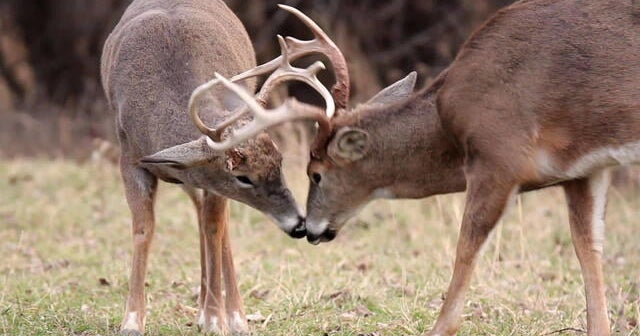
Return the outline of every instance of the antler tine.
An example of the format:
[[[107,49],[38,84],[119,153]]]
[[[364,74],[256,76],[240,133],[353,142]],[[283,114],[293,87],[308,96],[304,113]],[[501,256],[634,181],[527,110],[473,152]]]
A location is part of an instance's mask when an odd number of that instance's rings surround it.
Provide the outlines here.
[[[350,80],[347,63],[342,53],[338,47],[318,25],[313,20],[297,9],[288,5],[279,4],[278,6],[284,10],[288,11],[299,19],[311,30],[315,37],[314,40],[304,41],[290,37],[287,37],[286,41],[288,46],[291,58],[297,58],[312,53],[321,53],[328,57],[332,64],[335,72],[336,82],[332,88],[331,91],[338,107],[343,108],[347,106],[349,98]]]
[[[195,104],[196,101],[209,90],[221,82],[216,78],[215,78],[197,87],[192,93],[189,100],[188,107],[189,114],[196,127],[203,133],[215,141],[219,141],[224,130],[229,126],[238,120],[247,113],[247,109],[243,108],[227,120],[214,129],[206,126],[199,116]],[[279,67],[282,61],[282,55],[273,60],[234,76],[230,80],[235,82],[265,74],[271,72]]]
[[[325,114],[330,118],[335,114],[335,102],[331,94],[327,89],[320,81],[317,77],[317,73],[326,68],[322,62],[318,61],[314,63],[306,69],[298,68],[291,65],[289,61],[289,53],[287,49],[286,43],[282,36],[278,35],[278,39],[282,52],[282,62],[279,68],[270,75],[263,85],[257,96],[258,101],[265,101],[272,90],[279,84],[285,81],[295,80],[303,82],[310,86],[320,94],[324,99],[326,103],[326,107]]]
[[[233,132],[230,137],[222,142],[216,142],[211,139],[207,139],[208,144],[213,150],[222,151],[228,150],[241,143],[257,135],[265,129],[290,120],[310,119],[315,120],[319,123],[320,133],[325,134],[330,134],[330,122],[322,110],[312,106],[298,103],[294,100],[289,100],[283,105],[275,109],[267,110],[263,107],[245,90],[240,86],[236,84],[216,73],[216,79],[235,94],[247,104],[248,109],[254,116],[253,120],[236,132]]]

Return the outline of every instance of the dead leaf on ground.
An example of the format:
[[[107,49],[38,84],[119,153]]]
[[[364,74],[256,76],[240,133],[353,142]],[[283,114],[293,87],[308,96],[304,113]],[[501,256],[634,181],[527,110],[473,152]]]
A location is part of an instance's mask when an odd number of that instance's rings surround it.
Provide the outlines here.
[[[369,310],[368,308],[361,304],[357,306],[354,311],[355,311],[358,316],[364,317],[368,317],[373,315],[374,313]]]
[[[326,336],[331,335],[340,331],[341,330],[341,326],[337,325],[332,327],[331,327],[324,332],[324,336]]]
[[[353,309],[340,315],[340,318],[344,321],[353,321],[358,319],[359,318],[363,317],[365,318],[373,315],[374,313],[369,310],[368,308],[363,305],[360,304]]]
[[[350,295],[350,294],[349,290],[342,290],[335,292],[325,296],[325,299],[332,300],[343,297],[349,297]]]
[[[90,306],[86,304],[82,304],[80,308],[80,311],[83,313],[90,313],[91,311],[91,310]]]
[[[552,272],[543,272],[539,274],[539,275],[541,279],[542,280],[547,282],[550,281],[557,279],[557,274]]]
[[[367,262],[362,262],[357,265],[357,270],[363,273],[364,273],[370,269],[371,268],[371,264]]]
[[[266,317],[265,317],[258,311],[259,312],[254,312],[256,313],[246,315],[246,317],[247,321],[257,323],[261,323],[265,321],[266,321]]]
[[[261,300],[263,300],[269,295],[270,291],[269,289],[260,290],[256,289],[256,290],[251,291],[249,295],[254,298]]]
[[[346,321],[354,321],[357,319],[357,315],[352,311],[348,312],[346,312],[341,314],[340,317],[341,320]]]

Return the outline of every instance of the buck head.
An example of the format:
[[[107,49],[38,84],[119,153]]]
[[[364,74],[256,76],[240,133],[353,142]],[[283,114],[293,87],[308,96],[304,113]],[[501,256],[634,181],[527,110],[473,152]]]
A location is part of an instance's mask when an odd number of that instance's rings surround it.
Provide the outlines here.
[[[394,182],[395,171],[402,163],[384,165],[384,163],[392,163],[393,159],[386,150],[389,135],[382,131],[396,128],[396,133],[400,131],[395,125],[381,125],[396,122],[373,118],[362,118],[363,115],[374,115],[390,108],[398,108],[395,104],[405,100],[412,94],[416,81],[416,73],[410,75],[383,90],[366,103],[350,111],[342,110],[331,120],[331,134],[326,141],[316,142],[308,168],[310,185],[307,203],[307,240],[314,244],[333,240],[343,225],[371,200],[377,198],[394,198],[393,190],[385,188]],[[381,169],[382,165],[389,169]]]
[[[273,220],[281,229],[294,238],[303,238],[306,233],[303,219],[293,197],[286,185],[281,171],[282,157],[275,144],[265,131],[248,140],[231,148],[217,148],[216,143],[206,135],[194,141],[169,148],[141,159],[141,164],[148,169],[157,171],[162,176],[162,171],[179,170],[177,176],[181,176],[191,184],[244,203],[262,212]]]

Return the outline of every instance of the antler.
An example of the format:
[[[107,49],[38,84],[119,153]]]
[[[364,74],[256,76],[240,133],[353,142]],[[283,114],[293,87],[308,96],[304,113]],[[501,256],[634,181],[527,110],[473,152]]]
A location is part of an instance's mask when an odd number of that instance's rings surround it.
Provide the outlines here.
[[[284,39],[280,36],[278,36],[282,52],[282,63],[269,77],[263,85],[256,98],[251,98],[251,105],[264,106],[269,93],[281,82],[294,80],[304,82],[319,92],[326,102],[326,109],[324,115],[327,122],[335,111],[335,105],[331,94],[316,76],[319,71],[325,69],[324,64],[319,61],[304,69],[295,67],[290,64],[288,52]],[[221,135],[224,130],[232,125],[251,110],[253,110],[254,118],[259,118],[257,113],[248,103],[245,107],[220,124],[216,130],[212,130],[216,137],[209,136],[210,140],[208,142],[212,149],[230,148],[248,139],[246,136],[239,136],[233,133],[226,141],[221,141]],[[249,133],[255,135],[260,131],[280,123],[287,120],[283,120],[274,124],[268,123],[253,123],[248,129],[244,134]],[[228,80],[216,73],[216,83],[221,83],[230,82]],[[319,136],[325,136],[320,134],[326,127],[319,127]],[[191,106],[190,111],[195,111]],[[248,99],[243,99],[246,103]]]
[[[297,9],[288,5],[278,4],[279,7],[291,13],[297,17],[311,30],[315,37],[313,40],[305,41],[290,37],[285,38],[292,60],[313,53],[319,53],[323,54],[329,59],[333,66],[336,78],[336,82],[331,90],[337,106],[340,108],[346,108],[348,103],[350,86],[350,80],[347,63],[342,53],[338,47],[316,23],[303,13]]]
[[[232,133],[228,138],[221,142],[215,142],[207,137],[207,143],[213,150],[222,151],[232,148],[238,144],[255,136],[265,129],[288,121],[309,119],[317,121],[319,126],[319,134],[326,135],[330,134],[330,121],[323,110],[311,105],[301,103],[293,99],[289,99],[282,105],[276,109],[267,110],[246,91],[240,86],[236,84],[217,73],[215,75],[217,80],[243,100],[247,105],[248,109],[253,115],[253,120],[237,131]]]
[[[269,77],[258,94],[257,99],[262,105],[266,105],[266,100],[271,90],[280,82],[284,80],[300,80],[314,87],[325,99],[327,103],[327,114],[330,119],[334,115],[336,105],[340,108],[345,108],[348,102],[350,83],[346,60],[337,46],[316,23],[300,11],[287,5],[279,5],[279,7],[293,14],[306,24],[316,37],[312,40],[304,41],[289,37],[284,39],[278,34],[282,55],[270,61],[231,78],[231,83],[268,73],[275,70],[274,74],[284,79],[275,80]],[[193,91],[189,101],[189,113],[196,127],[213,141],[220,141],[224,130],[237,121],[248,112],[245,107],[215,128],[207,127],[200,118],[197,111],[195,101],[207,91],[221,82],[216,78],[200,86]],[[331,61],[335,72],[336,82],[332,88],[332,94],[328,94],[327,90],[317,79],[315,75],[319,70],[324,69],[324,65],[320,62],[315,63],[307,69],[302,69],[291,66],[289,62],[312,53],[322,53]],[[305,79],[305,72],[313,76]],[[334,99],[327,99],[333,95]]]

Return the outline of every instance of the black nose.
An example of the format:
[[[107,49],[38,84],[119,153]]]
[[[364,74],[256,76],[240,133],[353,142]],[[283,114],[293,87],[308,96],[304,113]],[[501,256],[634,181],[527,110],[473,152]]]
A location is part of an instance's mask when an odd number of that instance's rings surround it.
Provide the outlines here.
[[[314,235],[310,233],[307,234],[307,241],[312,244],[316,245],[322,242],[327,242],[331,241],[336,238],[337,234],[337,231],[332,229],[326,229],[322,234],[318,235]]]
[[[323,237],[322,237],[326,242],[331,241],[336,238],[337,234],[337,231],[333,230],[327,230],[323,233]]]
[[[299,219],[298,223],[289,233],[289,234],[292,238],[299,239],[305,237],[307,233],[305,220],[304,218],[299,216],[298,219]]]

